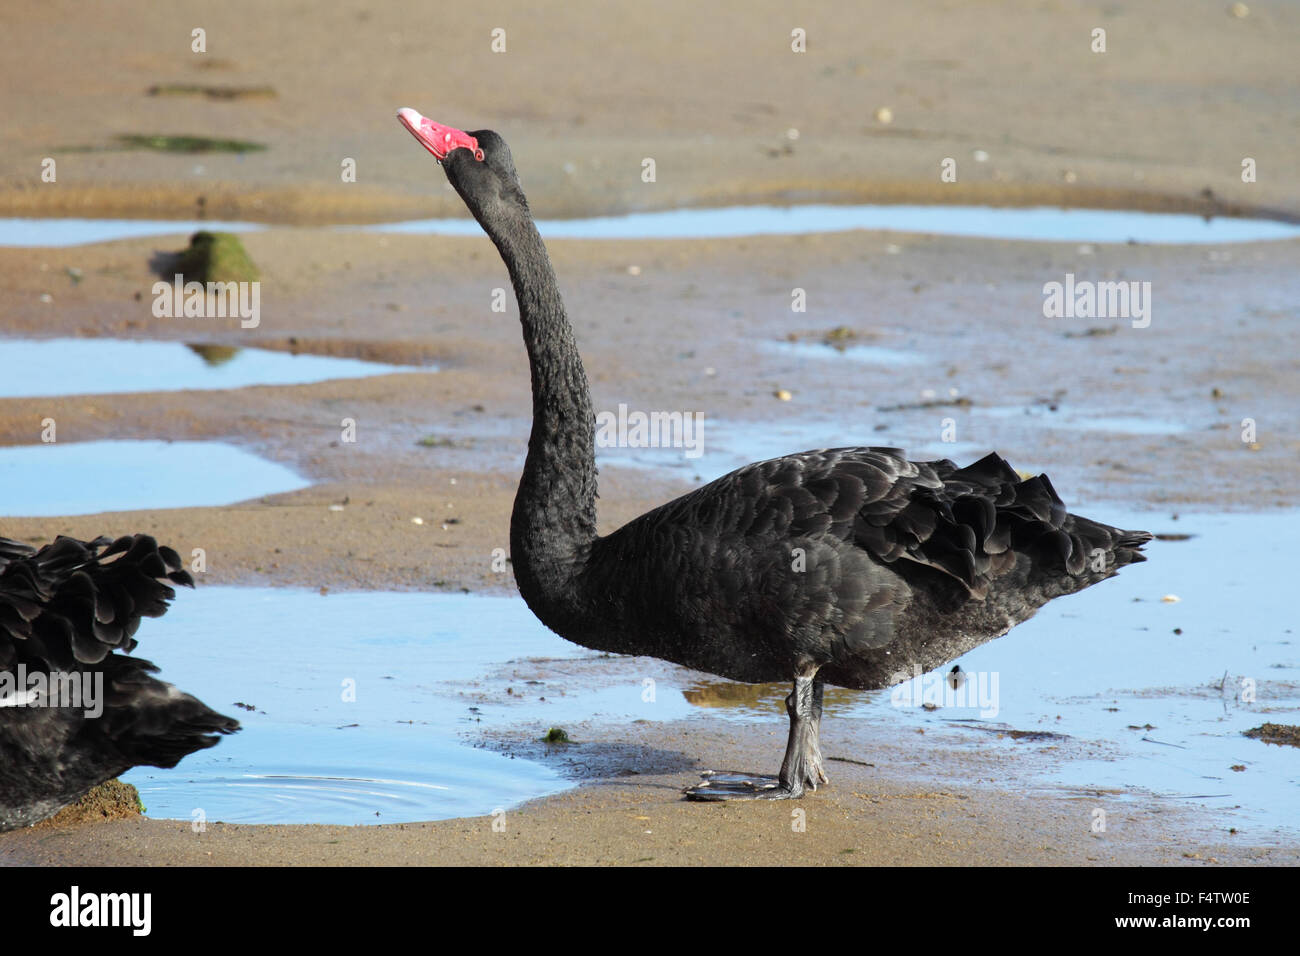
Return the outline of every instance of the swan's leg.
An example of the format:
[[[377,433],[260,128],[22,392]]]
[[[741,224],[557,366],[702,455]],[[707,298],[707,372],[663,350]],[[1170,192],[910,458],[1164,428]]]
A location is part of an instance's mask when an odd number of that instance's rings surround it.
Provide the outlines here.
[[[817,786],[827,780],[818,740],[823,688],[823,683],[813,675],[796,677],[793,690],[785,701],[790,720],[788,743],[779,778],[764,777],[754,778],[733,774],[712,774],[700,784],[684,791],[689,800],[718,801],[732,799],[793,799],[802,797],[806,789],[816,790]]]
[[[824,683],[819,677],[813,676],[811,715],[811,732],[808,744],[810,776],[813,781],[812,787],[816,790],[816,783],[828,783],[820,747],[819,735],[823,708]]]
[[[780,776],[781,786],[799,790],[791,796],[801,796],[804,786],[816,791],[818,785],[827,782],[819,741],[819,733],[825,682],[813,675],[809,677],[797,677],[793,691],[786,701],[791,721],[789,741]]]

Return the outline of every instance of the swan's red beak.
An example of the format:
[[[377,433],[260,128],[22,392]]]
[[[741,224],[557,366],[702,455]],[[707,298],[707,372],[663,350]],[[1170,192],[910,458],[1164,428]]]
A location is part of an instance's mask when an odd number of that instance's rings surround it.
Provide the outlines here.
[[[400,108],[397,113],[398,119],[427,151],[441,162],[456,148],[466,148],[474,153],[476,159],[482,161],[484,156],[476,138],[463,131],[440,124],[425,117],[415,110],[408,108]]]

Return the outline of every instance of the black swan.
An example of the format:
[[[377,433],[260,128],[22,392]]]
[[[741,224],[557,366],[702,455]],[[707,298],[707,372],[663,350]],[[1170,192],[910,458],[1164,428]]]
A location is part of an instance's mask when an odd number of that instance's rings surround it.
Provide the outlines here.
[[[531,216],[507,144],[493,131],[462,132],[402,108],[397,118],[435,158],[506,264],[517,300],[532,379],[533,425],[510,526],[511,555],[520,593],[538,618],[561,637],[596,650],[655,657],[743,682],[795,682],[786,702],[790,724],[787,750],[776,782],[706,780],[685,792],[693,799],[794,798],[827,780],[818,741],[824,683],[857,689],[880,689],[944,664],[1024,621],[1049,600],[1104,580],[1128,563],[1144,560],[1138,549],[1152,537],[1146,532],[1120,530],[1068,513],[1045,475],[1024,480],[995,453],[961,469],[950,461],[910,462],[895,448],[865,447],[812,450],[746,466],[650,512],[605,537],[597,536],[593,411],[587,380],[547,252]]]
[[[239,730],[238,723],[152,676],[158,669],[148,661],[126,655],[136,646],[135,633],[143,617],[160,617],[176,594],[171,584],[193,585],[176,552],[144,534],[112,539],[103,536],[88,543],[64,536],[39,549],[0,537],[0,832],[41,821],[100,784],[139,764],[170,768],[192,752],[215,745],[219,735]]]

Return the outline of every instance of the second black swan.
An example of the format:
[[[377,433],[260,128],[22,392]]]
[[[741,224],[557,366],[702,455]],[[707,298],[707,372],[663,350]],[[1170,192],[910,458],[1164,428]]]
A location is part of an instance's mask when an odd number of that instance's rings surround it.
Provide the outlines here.
[[[139,764],[170,768],[191,753],[217,744],[220,735],[239,730],[239,724],[154,676],[156,666],[129,653],[136,645],[135,634],[143,618],[161,616],[175,595],[174,585],[193,585],[176,552],[144,534],[82,541],[64,536],[41,548],[0,537],[0,832],[41,821],[103,783]]]
[[[1141,560],[1148,532],[1122,530],[1068,513],[1045,475],[1023,479],[996,453],[960,469],[952,461],[911,462],[897,448],[861,447],[812,450],[748,465],[641,516],[606,537],[596,534],[595,418],[586,377],[549,258],[519,183],[509,148],[496,132],[457,130],[403,108],[398,119],[441,164],[449,181],[500,252],[513,284],[531,371],[534,422],[510,526],[511,558],[521,595],[543,624],[573,643],[602,651],[651,656],[743,682],[794,681],[786,702],[790,724],[787,748],[777,781],[706,782],[685,792],[694,799],[793,798],[827,781],[818,737],[824,684],[875,690],[941,666],[1032,616],[1045,602],[1112,577],[1121,566]]]

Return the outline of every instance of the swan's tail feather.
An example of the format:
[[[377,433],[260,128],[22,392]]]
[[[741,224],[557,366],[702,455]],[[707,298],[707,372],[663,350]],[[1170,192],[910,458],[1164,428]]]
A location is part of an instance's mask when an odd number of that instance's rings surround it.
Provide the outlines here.
[[[1154,537],[1147,531],[1119,529],[1078,515],[1070,514],[1065,526],[1068,533],[1081,540],[1092,554],[1099,549],[1112,559],[1115,568],[1145,561],[1146,557],[1140,549]]]
[[[238,721],[216,712],[194,697],[152,676],[157,669],[150,661],[116,656],[109,658],[116,665],[109,679],[109,690],[103,730],[120,752],[134,764],[171,768],[190,753],[215,746],[221,736],[240,730]]]
[[[963,582],[973,596],[983,599],[996,577],[1016,567],[1015,552],[1027,555],[1039,572],[1054,575],[1063,570],[1083,586],[1113,575],[1117,568],[1146,560],[1139,548],[1153,537],[1148,532],[1123,530],[1069,513],[1046,474],[1023,477],[995,452],[960,469],[949,459],[926,463],[943,485],[920,493],[933,509],[947,518],[931,537],[919,539],[909,556],[944,571]]]

